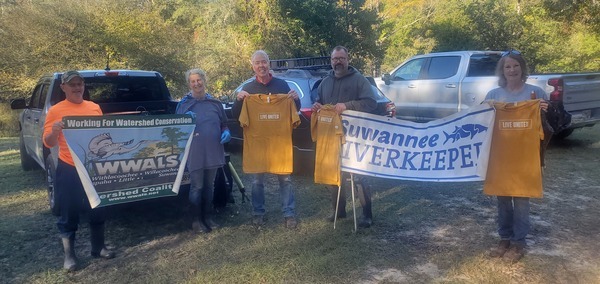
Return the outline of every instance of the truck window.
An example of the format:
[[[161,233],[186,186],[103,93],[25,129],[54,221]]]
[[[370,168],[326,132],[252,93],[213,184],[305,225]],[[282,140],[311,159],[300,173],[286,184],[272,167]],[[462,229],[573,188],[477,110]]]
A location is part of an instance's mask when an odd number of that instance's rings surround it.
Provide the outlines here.
[[[32,96],[29,103],[29,107],[35,109],[40,109],[40,99],[42,88],[43,85],[40,84],[35,87],[32,93]],[[43,107],[43,102],[42,105]]]
[[[436,57],[431,57],[430,63],[427,74],[427,79],[443,79],[448,78],[454,76],[457,72],[460,63],[461,57],[459,56],[440,56]]]
[[[467,77],[495,76],[495,71],[497,63],[500,58],[500,54],[473,54],[470,59],[467,73]]]
[[[40,93],[40,96],[38,105],[40,109],[44,108],[48,91],[49,87],[49,84],[45,83],[42,86]]]
[[[162,93],[161,85],[157,77],[120,77],[116,78],[106,77],[85,78],[86,88],[86,97],[89,92],[89,99],[97,103],[131,102],[154,101],[164,100],[165,97]]]
[[[424,62],[425,62],[425,58],[419,58],[408,62],[402,66],[391,75],[392,81],[413,80],[418,79]]]

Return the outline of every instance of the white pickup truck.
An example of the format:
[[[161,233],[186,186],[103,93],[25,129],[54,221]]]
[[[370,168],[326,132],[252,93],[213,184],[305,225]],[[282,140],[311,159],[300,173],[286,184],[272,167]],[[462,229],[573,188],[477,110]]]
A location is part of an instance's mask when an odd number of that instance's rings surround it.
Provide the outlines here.
[[[481,103],[490,90],[497,87],[497,78],[494,73],[497,63],[501,56],[501,51],[454,51],[452,52],[440,52],[414,56],[404,62],[389,73],[384,74],[381,79],[376,80],[378,86],[382,91],[396,106],[396,118],[420,122],[424,122],[444,117]],[[587,126],[592,126],[600,121],[600,73],[563,73],[561,74],[530,74],[527,83],[539,86],[549,94],[550,100],[556,103],[562,102],[564,109],[571,114],[571,123],[554,137],[564,138],[571,134],[574,129]]]
[[[172,98],[162,75],[155,71],[127,70],[87,70],[79,72],[85,80],[84,99],[93,101],[99,104],[104,114],[174,114],[177,103]],[[48,109],[53,105],[65,99],[65,94],[60,88],[61,72],[42,76],[39,80],[32,92],[29,100],[19,99],[11,101],[11,109],[23,109],[19,117],[21,166],[25,171],[40,168],[45,169],[47,175],[48,189],[48,200],[52,213],[58,214],[55,197],[55,172],[58,156],[58,146],[50,149],[44,146],[42,141],[43,127]]]

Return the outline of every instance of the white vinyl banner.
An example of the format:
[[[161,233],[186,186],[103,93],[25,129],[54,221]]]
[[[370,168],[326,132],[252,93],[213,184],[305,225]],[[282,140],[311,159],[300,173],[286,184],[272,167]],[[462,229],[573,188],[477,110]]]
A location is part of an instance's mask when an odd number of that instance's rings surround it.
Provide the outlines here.
[[[353,111],[346,111],[341,115],[346,141],[341,152],[342,164],[342,171],[364,175],[395,179],[444,182],[479,181],[485,180],[487,168],[495,115],[495,110],[486,103],[444,118],[426,123],[418,123]]]

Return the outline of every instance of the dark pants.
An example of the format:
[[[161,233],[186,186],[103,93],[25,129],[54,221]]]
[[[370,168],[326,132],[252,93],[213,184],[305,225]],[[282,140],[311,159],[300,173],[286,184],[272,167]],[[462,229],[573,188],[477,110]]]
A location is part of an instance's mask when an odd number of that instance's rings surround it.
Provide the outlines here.
[[[100,207],[92,210],[75,167],[64,162],[59,159],[56,173],[55,192],[59,207],[60,216],[58,218],[57,225],[61,238],[69,238],[74,237],[78,228],[80,213],[84,212],[88,213],[90,227],[96,227],[103,226],[105,221],[105,208]]]
[[[202,213],[206,213],[213,209],[212,208],[214,189],[214,185],[215,177],[217,172],[217,168],[212,169],[203,169],[192,171],[190,174],[190,182],[191,182],[189,194],[189,200],[192,205],[198,206]]]
[[[372,218],[371,193],[371,188],[366,177],[354,174],[354,182],[355,186],[358,190],[358,196],[362,207],[363,213],[364,218]],[[339,208],[338,217],[345,217],[346,197],[346,193],[347,189],[351,187],[350,178],[350,174],[342,173],[342,186],[340,194]],[[330,190],[331,194],[333,210],[335,210],[338,192],[338,186],[327,186]]]

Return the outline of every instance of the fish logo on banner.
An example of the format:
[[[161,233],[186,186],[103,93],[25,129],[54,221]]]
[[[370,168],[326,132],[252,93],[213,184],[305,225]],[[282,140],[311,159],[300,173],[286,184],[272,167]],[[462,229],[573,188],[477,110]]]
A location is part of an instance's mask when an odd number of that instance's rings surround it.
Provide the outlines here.
[[[454,131],[450,134],[445,131],[442,132],[445,134],[446,139],[443,144],[446,144],[451,138],[453,143],[463,138],[470,137],[472,140],[476,134],[486,131],[489,128],[480,124],[466,124],[461,126],[456,126]]]

